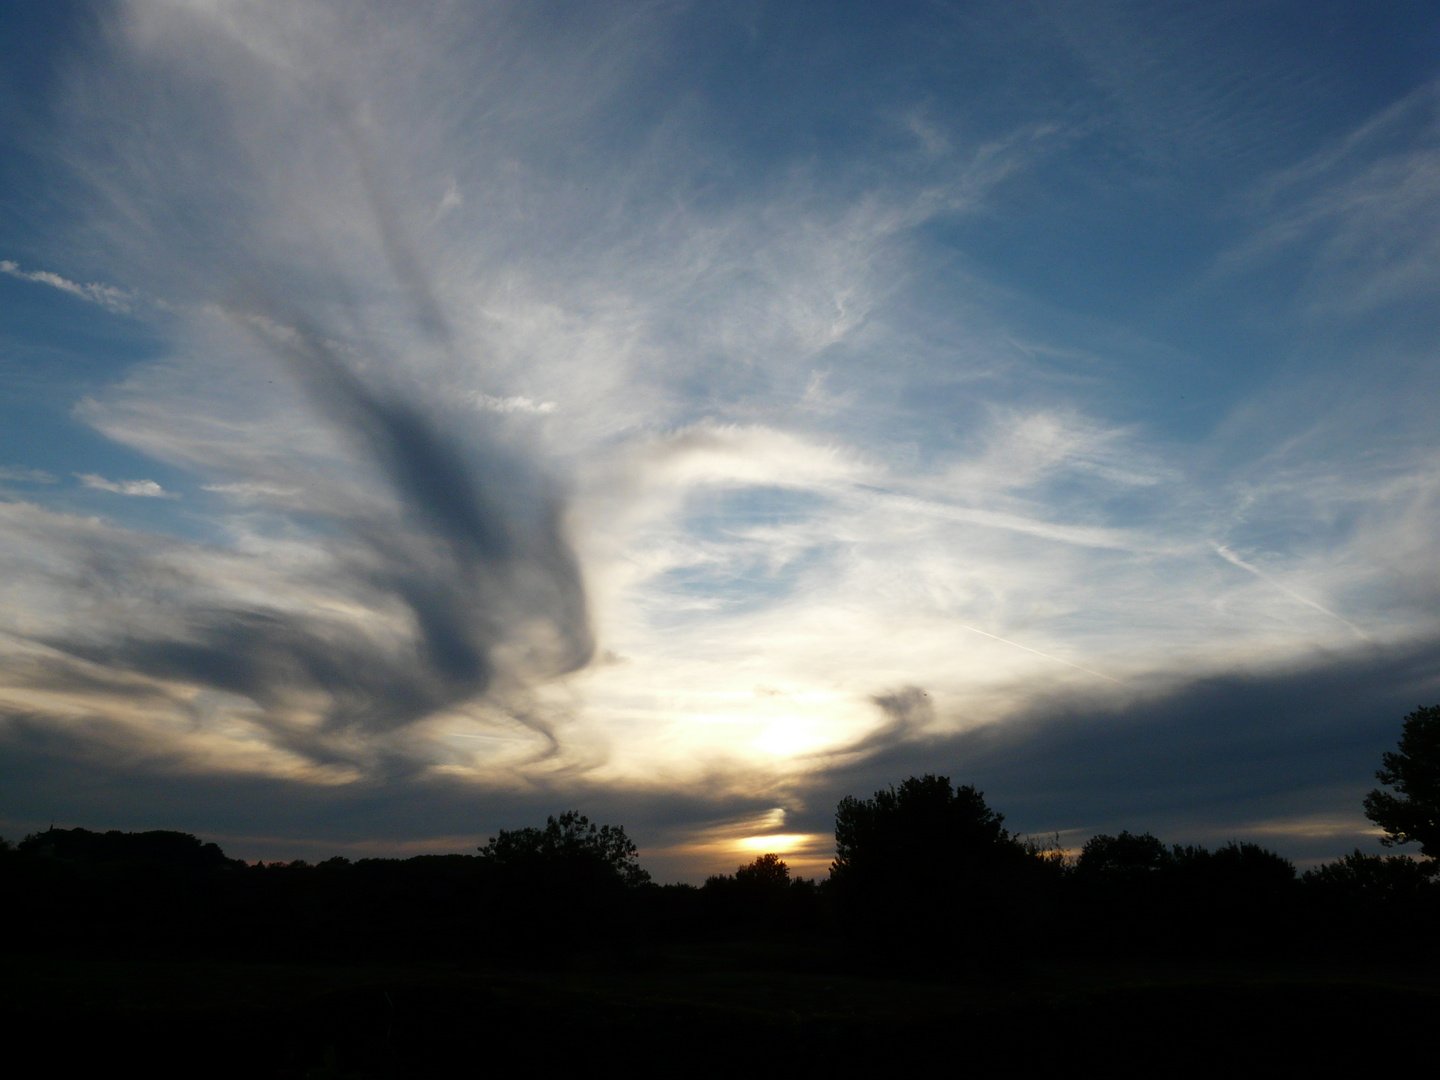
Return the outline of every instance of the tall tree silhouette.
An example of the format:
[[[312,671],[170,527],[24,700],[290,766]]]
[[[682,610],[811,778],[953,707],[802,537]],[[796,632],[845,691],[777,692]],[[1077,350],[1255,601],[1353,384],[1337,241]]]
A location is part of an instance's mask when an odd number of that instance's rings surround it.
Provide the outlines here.
[[[1394,789],[1392,793],[1376,788],[1363,799],[1366,816],[1386,831],[1381,843],[1387,846],[1418,842],[1423,855],[1440,860],[1440,706],[1419,707],[1405,717],[1397,751],[1385,753],[1376,776],[1384,784]]]

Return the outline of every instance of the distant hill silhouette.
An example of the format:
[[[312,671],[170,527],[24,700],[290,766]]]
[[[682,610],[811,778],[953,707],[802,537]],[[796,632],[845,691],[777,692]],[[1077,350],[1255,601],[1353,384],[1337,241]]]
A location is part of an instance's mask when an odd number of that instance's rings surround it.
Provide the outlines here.
[[[26,837],[17,847],[21,853],[73,862],[96,863],[124,863],[179,867],[198,870],[220,868],[228,865],[243,866],[243,861],[228,859],[216,843],[206,843],[191,834],[165,830],[138,832],[121,832],[115,829],[100,834],[83,828],[59,829],[52,827],[44,832]]]

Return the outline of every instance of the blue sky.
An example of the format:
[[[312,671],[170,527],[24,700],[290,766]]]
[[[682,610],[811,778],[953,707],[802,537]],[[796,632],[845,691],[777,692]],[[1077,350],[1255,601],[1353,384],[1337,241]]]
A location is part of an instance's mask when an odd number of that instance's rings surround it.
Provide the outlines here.
[[[629,827],[659,877],[702,876],[762,849],[823,873],[835,800],[926,770],[977,783],[1017,829],[1077,843],[1092,832],[1150,828],[1173,840],[1258,839],[1305,862],[1376,844],[1358,803],[1408,710],[1440,698],[1440,452],[1433,421],[1440,394],[1440,13],[1424,3],[391,5],[150,2],[6,6],[0,17],[0,828],[18,833],[46,822],[197,830],[249,856],[455,849],[569,806]]]

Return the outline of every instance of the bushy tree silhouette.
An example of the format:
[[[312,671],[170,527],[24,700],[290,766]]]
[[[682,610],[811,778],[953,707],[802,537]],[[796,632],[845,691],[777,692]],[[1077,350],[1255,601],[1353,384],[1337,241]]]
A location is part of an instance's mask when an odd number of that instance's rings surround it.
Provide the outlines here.
[[[1085,843],[1076,862],[1075,872],[1083,879],[1093,878],[1134,883],[1156,876],[1170,864],[1172,857],[1163,842],[1149,833],[1134,834],[1123,830],[1118,836],[1102,834],[1093,837]]]
[[[628,887],[649,883],[650,875],[638,864],[638,848],[628,838],[622,826],[596,825],[574,810],[548,817],[544,828],[529,827],[515,830],[502,830],[479,849],[480,855],[496,867],[506,870],[567,869],[576,874],[602,881],[608,878]]]
[[[969,785],[954,788],[948,777],[927,774],[877,792],[869,799],[844,798],[836,810],[836,856],[831,868],[831,885],[837,901],[856,935],[904,940],[934,956],[944,952],[972,954],[995,951],[1026,901],[1025,871],[1041,866],[1003,826],[1003,816],[987,807],[981,792]]]
[[[985,864],[1010,855],[1014,845],[1000,815],[985,805],[983,794],[969,784],[954,790],[948,777],[926,774],[876,792],[868,801],[846,796],[836,808],[836,856],[831,868],[833,879],[948,880]]]
[[[767,853],[758,857],[746,866],[738,867],[735,876],[736,884],[744,889],[760,892],[783,892],[791,883],[788,866],[776,853]]]
[[[1430,897],[1436,887],[1424,862],[1401,856],[1383,856],[1366,854],[1357,849],[1338,860],[1307,870],[1303,880],[1308,888],[1326,898],[1337,898],[1351,904],[1363,902],[1374,903],[1397,898]]]
[[[733,875],[714,875],[707,879],[699,896],[711,931],[722,935],[747,934],[773,938],[781,934],[810,935],[819,930],[822,916],[819,892],[813,880],[791,877],[788,865],[776,853],[766,853],[739,867]]]
[[[633,927],[626,915],[634,907],[628,902],[639,886],[649,883],[649,874],[639,866],[637,849],[620,826],[592,824],[585,816],[574,810],[548,817],[545,826],[500,831],[479,849],[479,862],[488,882],[488,911],[494,931],[494,946],[501,951],[534,957],[575,948],[616,947],[629,936]]]
[[[1394,791],[1374,789],[1364,798],[1365,815],[1386,832],[1380,843],[1389,846],[1418,842],[1423,856],[1440,860],[1440,706],[1419,707],[1405,717],[1397,751],[1385,753],[1375,777]]]
[[[1239,896],[1255,896],[1287,889],[1297,880],[1295,866],[1277,853],[1252,842],[1232,840],[1212,851],[1201,846],[1174,846],[1172,855],[1179,880],[1185,883],[1207,884]]]

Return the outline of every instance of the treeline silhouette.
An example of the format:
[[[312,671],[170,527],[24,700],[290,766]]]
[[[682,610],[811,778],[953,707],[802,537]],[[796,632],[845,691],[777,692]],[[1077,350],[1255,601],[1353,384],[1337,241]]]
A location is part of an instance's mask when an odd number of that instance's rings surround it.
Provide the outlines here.
[[[549,819],[544,827],[502,831],[474,854],[247,864],[188,834],[50,828],[12,845],[0,841],[0,912],[11,929],[0,948],[16,953],[303,961],[484,958],[545,962],[586,953],[624,961],[652,947],[689,943],[749,943],[792,959],[938,977],[1062,957],[1434,960],[1440,953],[1440,887],[1431,861],[1354,854],[1299,874],[1291,862],[1257,844],[1233,841],[1216,849],[1166,844],[1148,833],[1094,836],[1074,855],[1011,833],[976,789],[927,774],[837,807],[836,857],[827,880],[796,879],[780,857],[770,853],[697,886],[652,883],[623,827],[595,825],[573,810]]]

